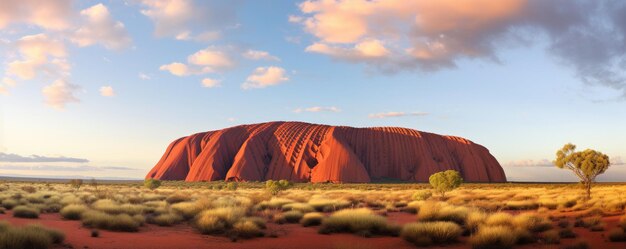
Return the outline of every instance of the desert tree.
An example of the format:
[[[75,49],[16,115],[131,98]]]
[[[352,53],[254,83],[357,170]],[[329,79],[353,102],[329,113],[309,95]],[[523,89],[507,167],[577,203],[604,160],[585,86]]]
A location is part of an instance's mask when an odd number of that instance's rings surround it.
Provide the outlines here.
[[[70,185],[78,191],[82,185],[83,184],[83,180],[81,179],[74,179],[70,180]]]
[[[276,195],[284,190],[289,189],[287,188],[291,187],[292,183],[287,180],[281,180],[277,181],[271,180],[269,180],[265,182],[265,187],[268,192],[273,195]]]
[[[597,176],[605,172],[609,168],[610,164],[609,157],[601,152],[590,149],[587,149],[583,151],[576,151],[576,145],[569,143],[556,152],[556,160],[553,162],[558,168],[571,170],[580,180],[586,190],[586,196],[588,200],[591,195],[591,188]]]
[[[144,185],[145,187],[151,189],[149,190],[153,190],[161,186],[161,181],[156,179],[151,178],[144,180]]]
[[[430,184],[436,192],[440,193],[442,197],[445,197],[445,193],[459,187],[463,183],[463,179],[461,175],[458,171],[451,170],[444,171],[432,174],[429,178],[429,182]]]
[[[94,178],[93,177],[90,181],[90,185],[94,188],[94,190],[98,191],[98,185],[99,185],[96,179]]]

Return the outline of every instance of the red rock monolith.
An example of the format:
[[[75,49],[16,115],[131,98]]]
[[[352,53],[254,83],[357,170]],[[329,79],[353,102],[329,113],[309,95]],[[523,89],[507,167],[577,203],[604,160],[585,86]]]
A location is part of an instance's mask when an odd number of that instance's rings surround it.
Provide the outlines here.
[[[171,143],[160,160],[145,177],[166,180],[205,181],[223,180],[234,181],[258,181],[286,179],[295,182],[332,182],[361,183],[394,180],[414,182],[426,182],[431,174],[450,169],[459,171],[466,182],[506,182],[506,177],[501,166],[485,147],[460,137],[444,136],[405,128],[391,127],[356,128],[350,127],[321,125],[298,122],[269,122],[260,124],[242,125],[220,130],[199,133],[178,139]]]

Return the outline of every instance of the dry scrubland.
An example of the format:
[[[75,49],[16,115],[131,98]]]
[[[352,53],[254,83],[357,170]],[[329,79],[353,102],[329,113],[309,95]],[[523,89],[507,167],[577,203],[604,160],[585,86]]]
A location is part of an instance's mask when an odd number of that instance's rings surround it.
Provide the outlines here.
[[[200,183],[164,182],[160,188],[151,190],[138,183],[121,185],[107,184],[93,185],[85,184],[79,189],[69,184],[4,182],[0,184],[0,217],[11,215],[36,222],[41,213],[56,213],[68,220],[79,220],[83,226],[92,229],[92,236],[98,236],[98,229],[122,232],[139,232],[146,223],[167,226],[181,224],[191,226],[198,233],[227,237],[234,241],[253,240],[257,237],[290,236],[276,234],[265,228],[268,223],[295,223],[323,234],[350,233],[364,237],[391,237],[421,247],[447,245],[451,247],[484,249],[511,248],[520,246],[568,248],[592,248],[596,242],[585,238],[584,234],[603,233],[603,243],[615,244],[615,248],[626,247],[626,219],[624,215],[626,184],[598,184],[593,190],[592,198],[587,200],[578,184],[465,184],[453,191],[446,193],[445,199],[432,192],[428,184],[295,184],[284,190],[278,189],[268,190],[263,183]],[[13,226],[6,222],[0,222],[0,248],[46,248],[64,243],[64,235],[52,227],[30,226]],[[391,216],[402,213],[409,219],[401,222],[391,220]]]

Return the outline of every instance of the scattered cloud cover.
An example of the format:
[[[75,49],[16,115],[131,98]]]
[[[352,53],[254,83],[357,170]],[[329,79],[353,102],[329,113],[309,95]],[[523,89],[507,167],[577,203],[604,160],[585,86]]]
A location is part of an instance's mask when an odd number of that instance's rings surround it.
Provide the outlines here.
[[[119,50],[130,46],[132,41],[122,22],[114,20],[109,10],[104,4],[100,3],[82,10],[75,9],[75,1],[70,0],[48,1],[24,0],[25,1],[10,0],[0,2],[0,30],[8,29],[10,33],[16,33],[20,34],[35,31],[36,33],[22,36],[14,40],[8,39],[2,39],[11,49],[5,69],[5,76],[0,86],[6,93],[7,80],[35,81],[52,82],[42,88],[46,105],[56,109],[64,109],[67,103],[80,101],[74,94],[81,87],[70,83],[71,72],[72,68],[68,52],[68,45],[75,44],[81,47],[99,44],[108,49]],[[22,25],[20,31],[11,30],[16,25]],[[17,51],[17,56],[12,56],[13,51]]]
[[[38,76],[63,77],[69,75],[70,66],[66,59],[67,55],[66,49],[64,44],[61,40],[53,38],[42,33],[38,34],[24,36],[13,43],[20,55],[19,59],[8,62],[6,69],[7,75],[16,77],[23,80],[28,80],[33,79]]]
[[[71,39],[72,41],[82,47],[92,45],[99,43],[108,49],[112,49],[119,50],[127,47],[133,42],[125,28],[125,25],[121,22],[113,20],[113,19],[107,7],[100,3],[81,11],[80,14],[85,20],[83,24],[75,33]]]
[[[90,161],[83,158],[75,158],[71,157],[59,156],[54,157],[37,155],[23,156],[16,154],[6,153],[0,152],[0,162],[23,163],[48,163],[55,162],[78,163],[86,163]]]
[[[69,28],[71,25],[71,19],[74,14],[72,11],[72,0],[43,1],[35,0],[5,0],[0,2],[0,29],[7,28],[10,24],[25,23],[35,25],[44,29],[55,30],[61,30]]]
[[[203,1],[181,0],[142,0],[140,12],[151,19],[155,26],[154,34],[158,37],[172,37],[178,40],[194,40],[204,42],[218,39],[224,27],[236,26],[236,13],[238,5],[237,1]]]
[[[208,47],[188,56],[187,59],[187,64],[179,62],[175,62],[161,66],[159,69],[163,71],[167,71],[176,76],[185,76],[212,73],[218,73],[230,69],[236,65],[235,61],[229,53],[229,48],[223,48],[212,46]]]
[[[265,88],[269,86],[274,86],[282,83],[289,80],[289,79],[284,68],[273,66],[269,67],[257,67],[250,76],[248,76],[245,82],[241,86],[242,89]]]
[[[416,116],[424,116],[429,115],[429,113],[423,112],[384,112],[382,113],[373,113],[368,115],[369,118],[374,118],[378,119],[382,118],[397,117]]]
[[[622,1],[579,1],[557,0],[553,1],[507,0],[498,1],[484,0],[445,0],[433,1],[427,0],[405,1],[398,0],[382,1],[354,0],[308,0],[299,5],[300,15],[289,16],[289,22],[300,24],[303,30],[318,39],[304,49],[308,52],[324,54],[336,59],[357,63],[366,63],[388,73],[406,70],[434,71],[449,68],[455,68],[461,59],[482,59],[499,62],[497,54],[500,49],[541,42],[540,38],[547,38],[548,43],[547,50],[558,61],[572,68],[584,82],[602,85],[621,90],[626,97],[626,44],[626,4]]]
[[[104,86],[100,87],[99,91],[101,95],[101,96],[108,97],[112,97],[116,95],[114,89],[110,86]]]
[[[325,107],[317,106],[313,106],[315,107],[301,108],[297,108],[292,111],[296,113],[309,112],[338,112],[342,111],[338,108],[334,106]]]
[[[77,102],[81,101],[74,95],[80,88],[79,86],[69,83],[66,80],[60,79],[55,81],[51,84],[46,86],[41,90],[45,98],[45,103],[52,108],[60,110],[64,109],[67,104],[73,102]]]

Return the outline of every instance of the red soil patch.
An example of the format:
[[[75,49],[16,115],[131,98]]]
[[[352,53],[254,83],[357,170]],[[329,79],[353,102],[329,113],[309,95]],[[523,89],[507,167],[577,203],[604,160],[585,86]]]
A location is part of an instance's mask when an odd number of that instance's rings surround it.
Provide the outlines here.
[[[97,238],[90,237],[91,229],[82,227],[79,221],[64,220],[57,214],[42,214],[39,219],[26,219],[13,217],[8,211],[5,215],[0,215],[0,219],[5,220],[15,225],[23,225],[36,223],[63,231],[66,236],[65,244],[69,245],[74,248],[105,248],[109,249],[118,248],[133,248],[137,249],[146,248],[154,249],[163,248],[219,248],[228,249],[251,248],[293,248],[308,249],[331,248],[361,248],[365,249],[386,248],[414,248],[412,245],[399,238],[389,237],[383,237],[365,238],[350,234],[340,234],[326,235],[318,234],[316,227],[303,227],[298,224],[292,224],[280,225],[269,223],[265,234],[278,234],[277,238],[266,237],[232,242],[226,237],[202,235],[186,224],[179,225],[172,227],[160,227],[155,225],[147,224],[140,228],[139,232],[132,233],[114,232],[99,230],[101,235]]]
[[[59,248],[132,248],[142,249],[177,248],[213,248],[234,249],[247,248],[264,249],[268,248],[285,249],[317,249],[321,248],[348,249],[356,248],[363,249],[392,248],[417,248],[411,244],[397,237],[381,237],[365,238],[350,234],[341,234],[323,235],[317,233],[317,227],[303,227],[298,224],[290,224],[280,225],[269,222],[266,231],[266,237],[232,242],[226,237],[202,235],[186,224],[169,227],[160,227],[155,225],[147,224],[140,228],[140,232],[130,233],[114,232],[99,230],[100,234],[98,238],[90,237],[91,229],[82,227],[79,221],[64,220],[57,214],[42,214],[39,219],[26,219],[12,217],[11,211],[6,214],[0,214],[0,218],[18,226],[35,223],[63,231],[66,236],[65,245]],[[579,237],[575,239],[562,239],[559,245],[545,245],[537,243],[513,247],[522,249],[541,248],[560,248],[582,238],[590,244],[591,248],[614,249],[621,249],[626,248],[626,243],[609,242],[606,234],[613,228],[617,227],[619,216],[610,216],[602,219],[606,223],[605,232],[592,232],[585,228],[572,228]],[[400,212],[388,213],[387,217],[390,222],[402,225],[416,220],[414,214]],[[460,237],[460,242],[450,245],[427,247],[431,249],[455,249],[470,248],[466,243],[468,237]],[[574,218],[568,215],[569,219],[573,224]],[[276,234],[276,238],[269,237],[270,234]]]

